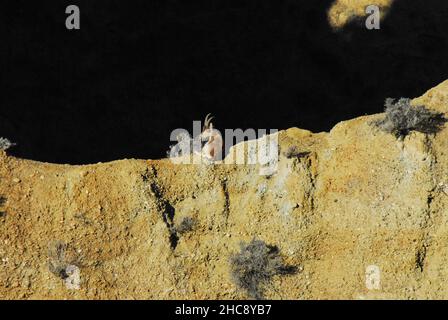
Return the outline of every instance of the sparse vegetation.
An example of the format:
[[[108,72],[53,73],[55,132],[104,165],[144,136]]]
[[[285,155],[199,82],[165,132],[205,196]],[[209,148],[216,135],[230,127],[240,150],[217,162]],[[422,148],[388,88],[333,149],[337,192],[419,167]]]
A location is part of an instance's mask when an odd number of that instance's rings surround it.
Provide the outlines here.
[[[61,241],[55,241],[49,244],[48,250],[48,254],[49,262],[48,267],[50,272],[51,272],[61,279],[65,280],[70,277],[73,273],[74,268],[78,268],[79,262],[77,258],[73,254],[73,252],[69,252],[69,248],[67,244]]]
[[[263,241],[254,239],[249,244],[241,243],[241,249],[239,253],[232,256],[230,260],[231,268],[231,275],[234,282],[239,288],[244,290],[253,298],[258,300],[263,298],[263,293],[265,288],[270,282],[275,275],[289,275],[297,272],[297,267],[285,265],[281,256],[279,250],[276,246],[268,245]]]
[[[183,234],[193,231],[197,223],[196,219],[195,219],[191,217],[184,217],[180,224],[177,226],[176,230],[179,234]]]
[[[65,256],[65,252],[67,248],[66,244],[60,241],[56,241],[50,245],[48,249],[49,263],[48,267],[51,272],[62,279],[66,279],[68,276],[66,272],[67,265]]]
[[[2,218],[6,216],[6,212],[2,211],[1,208],[5,203],[6,202],[6,198],[5,198],[2,196],[0,196],[0,218]]]
[[[309,154],[309,152],[301,152],[297,146],[290,146],[283,154],[286,158],[290,159],[295,158],[300,158],[305,156]]]
[[[9,140],[5,138],[1,137],[0,138],[0,150],[6,150],[10,148],[16,144],[14,143],[13,143]]]
[[[49,262],[48,267],[50,272],[51,272],[59,278],[63,280],[67,289],[72,290],[76,290],[80,289],[81,280],[80,269],[80,262],[76,255],[73,255],[73,250],[69,250],[69,248],[67,244],[61,241],[55,241],[50,244],[48,248],[48,254]]]
[[[384,131],[393,134],[398,138],[403,138],[412,131],[416,131],[427,134],[434,134],[438,132],[446,121],[443,114],[434,112],[422,106],[411,106],[411,100],[407,98],[400,98],[397,103],[392,97],[385,100],[385,118],[375,122],[374,124]]]

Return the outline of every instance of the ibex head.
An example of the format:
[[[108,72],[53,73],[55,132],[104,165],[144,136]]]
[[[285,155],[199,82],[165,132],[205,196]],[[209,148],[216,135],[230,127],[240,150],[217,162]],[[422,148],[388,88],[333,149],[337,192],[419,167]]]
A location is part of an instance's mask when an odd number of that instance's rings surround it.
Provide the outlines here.
[[[213,123],[210,121],[214,118],[209,112],[206,117],[204,121],[204,124],[203,129],[201,135],[202,140],[205,141],[209,141],[217,134],[216,130],[213,129]]]

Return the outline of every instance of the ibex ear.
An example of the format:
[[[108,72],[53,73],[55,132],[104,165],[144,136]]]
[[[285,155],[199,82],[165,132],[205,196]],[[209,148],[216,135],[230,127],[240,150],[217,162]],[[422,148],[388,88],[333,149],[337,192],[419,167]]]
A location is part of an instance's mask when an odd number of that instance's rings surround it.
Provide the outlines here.
[[[210,123],[210,130],[213,130],[213,123]]]

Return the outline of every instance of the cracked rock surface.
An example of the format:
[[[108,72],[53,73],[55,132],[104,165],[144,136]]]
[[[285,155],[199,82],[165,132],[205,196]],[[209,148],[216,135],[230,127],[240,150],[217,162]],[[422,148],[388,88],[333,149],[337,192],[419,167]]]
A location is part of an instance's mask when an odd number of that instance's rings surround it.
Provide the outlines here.
[[[410,299],[448,299],[448,127],[433,136],[413,132],[402,141],[373,127],[371,122],[383,116],[378,114],[341,122],[328,133],[314,133],[295,128],[279,132],[280,154],[277,173],[269,177],[260,175],[258,165],[177,165],[168,160],[125,160],[81,166],[58,165],[19,159],[0,153],[0,194],[3,198],[0,219],[0,299],[243,299],[247,294],[234,286],[229,273],[229,257],[239,250],[239,243],[256,238],[279,247],[286,264],[296,266],[302,271],[288,277],[276,277],[264,293],[268,299],[378,299],[387,298]],[[448,80],[413,101],[448,115]],[[196,222],[189,232],[178,232],[177,228],[186,217]],[[285,157],[284,152],[293,145],[301,156]],[[376,270],[375,287],[368,286],[372,270]],[[247,146],[251,142],[235,145],[234,150]]]

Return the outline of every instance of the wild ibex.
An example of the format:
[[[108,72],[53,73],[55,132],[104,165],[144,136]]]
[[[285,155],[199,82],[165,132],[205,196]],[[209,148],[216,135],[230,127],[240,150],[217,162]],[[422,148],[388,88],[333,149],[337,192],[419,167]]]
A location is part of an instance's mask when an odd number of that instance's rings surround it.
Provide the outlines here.
[[[206,141],[201,151],[202,156],[209,160],[214,161],[221,160],[222,154],[223,144],[223,140],[221,135],[219,131],[213,128],[213,124],[211,121],[214,117],[213,118],[210,113],[205,117],[203,129],[200,137],[201,141]]]

